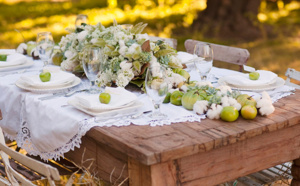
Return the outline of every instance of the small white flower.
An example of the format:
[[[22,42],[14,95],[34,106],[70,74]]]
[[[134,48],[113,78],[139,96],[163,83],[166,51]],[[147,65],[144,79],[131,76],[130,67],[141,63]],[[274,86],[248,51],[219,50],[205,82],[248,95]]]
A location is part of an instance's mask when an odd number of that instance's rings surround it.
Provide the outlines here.
[[[17,47],[16,52],[19,53],[24,54],[24,51],[28,50],[27,49],[27,44],[23,43],[22,43]]]
[[[220,118],[220,114],[223,108],[221,105],[212,104],[210,108],[211,109],[208,109],[207,113],[207,117],[210,119],[218,119]]]
[[[87,31],[84,31],[80,32],[77,36],[77,38],[80,42],[84,40],[88,34],[88,32]]]
[[[208,105],[209,105],[208,101],[204,100],[200,100],[202,101],[197,101],[193,106],[193,110],[195,113],[200,115],[205,113],[208,109]]]
[[[148,34],[144,33],[146,34],[136,34],[136,39],[139,40],[146,40],[144,41],[149,40],[149,38]]]
[[[121,69],[125,71],[129,71],[131,69],[132,65],[132,63],[128,63],[127,61],[122,61],[120,64]]]
[[[262,91],[262,96],[261,98],[257,100],[257,104],[256,107],[259,108],[259,112],[262,116],[271,114],[275,111],[275,107],[273,106],[272,101],[269,95],[265,90],[263,93]]]
[[[225,94],[226,96],[227,92],[230,92],[231,94],[232,90],[229,86],[223,85],[220,86],[216,88],[221,90],[220,91],[220,92],[223,96]]]
[[[195,85],[196,86],[200,88],[200,87],[205,86],[213,87],[211,83],[212,82],[206,81],[199,81],[201,82],[196,82]]]

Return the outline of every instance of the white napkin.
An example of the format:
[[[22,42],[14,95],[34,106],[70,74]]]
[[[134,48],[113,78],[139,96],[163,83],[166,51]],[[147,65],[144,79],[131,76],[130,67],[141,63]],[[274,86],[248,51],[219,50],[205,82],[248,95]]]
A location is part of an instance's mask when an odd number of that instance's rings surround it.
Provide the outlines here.
[[[36,87],[51,87],[60,86],[64,85],[73,81],[75,76],[74,74],[62,71],[60,71],[58,72],[51,73],[51,77],[50,81],[46,82],[42,82],[39,77],[39,75],[35,75],[25,76],[20,77],[25,84]]]
[[[26,57],[24,55],[17,53],[12,53],[14,54],[10,54],[7,56],[7,60],[5,61],[0,61],[0,68],[3,67],[13,66],[22,64],[26,62]],[[4,53],[3,54],[6,52],[0,52],[0,53]]]
[[[260,86],[273,83],[275,82],[277,77],[278,77],[277,74],[274,73],[270,71],[261,70],[257,70],[257,71],[260,75],[259,79],[257,80],[250,80],[249,77],[249,73],[243,74],[244,73],[232,75],[226,76],[225,75],[224,79],[226,82],[226,83],[237,86],[248,86],[246,87],[253,86]]]
[[[79,104],[88,109],[101,112],[102,111],[112,110],[115,109],[122,108],[129,105],[135,101],[136,99],[137,101],[137,96],[123,88],[119,87],[115,88],[109,87],[105,87],[105,92],[109,93],[111,96],[111,100],[108,104],[104,104],[100,103],[99,98],[99,94],[86,95],[82,95],[76,96],[76,98],[79,103]]]
[[[17,53],[16,52],[16,50],[14,49],[0,49],[0,54],[8,54],[9,55]]]
[[[195,56],[192,54],[185,52],[183,52],[179,51],[178,53],[177,51],[177,56],[182,62],[184,64],[193,62],[193,59],[197,56]]]

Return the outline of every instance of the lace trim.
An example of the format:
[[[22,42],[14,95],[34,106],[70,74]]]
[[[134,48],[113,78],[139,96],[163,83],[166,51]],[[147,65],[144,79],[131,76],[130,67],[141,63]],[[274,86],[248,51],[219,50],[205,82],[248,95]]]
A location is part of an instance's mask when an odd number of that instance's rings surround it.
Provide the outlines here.
[[[63,146],[58,148],[51,152],[40,152],[35,146],[32,142],[30,137],[30,133],[27,122],[23,120],[22,123],[21,130],[18,134],[17,138],[15,139],[20,147],[24,149],[31,155],[37,156],[38,155],[44,160],[52,159],[57,160],[64,156],[64,153],[68,152],[75,149],[75,147],[79,148],[81,143],[81,139],[86,133],[88,131],[93,127],[98,126],[126,126],[130,125],[133,121],[129,119],[115,120],[116,122],[110,122],[108,125],[107,122],[98,123],[94,121],[94,117],[90,119],[86,119],[79,122],[79,132]],[[195,115],[186,116],[186,117],[169,120],[152,120],[149,122],[150,126],[158,126],[169,125],[172,123],[183,122],[187,121],[192,122],[198,121],[200,123],[201,119],[205,119],[204,115],[199,116]],[[15,138],[6,134],[12,140]]]

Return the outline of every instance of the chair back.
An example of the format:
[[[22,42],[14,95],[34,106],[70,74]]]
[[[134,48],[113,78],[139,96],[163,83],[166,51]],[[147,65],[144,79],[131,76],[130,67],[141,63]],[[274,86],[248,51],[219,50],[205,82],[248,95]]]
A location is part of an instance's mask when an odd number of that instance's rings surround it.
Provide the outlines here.
[[[164,38],[152,36],[149,36],[150,40],[152,41],[156,41],[161,40],[169,44],[172,48],[176,49],[177,47],[177,40],[172,38]]]
[[[295,70],[296,69],[288,68],[285,74],[285,75],[287,78],[285,82],[286,85],[292,86],[296,88],[296,89],[300,89],[300,85],[298,85],[294,83],[290,82],[292,78],[293,79],[299,81],[300,81],[300,72]]]
[[[3,162],[5,168],[6,178],[2,176],[0,176],[0,183],[2,183],[6,185],[13,185],[15,186],[20,185],[19,182],[23,185],[34,185],[30,180],[26,178],[15,170],[12,167],[10,163],[9,158],[10,157],[19,163],[36,172],[37,173],[47,177],[48,181],[51,186],[55,186],[55,184],[54,180],[58,181],[61,178],[57,169],[51,166],[38,161],[24,155],[7,147],[5,141],[3,133],[1,127],[0,129],[0,155]],[[2,114],[0,109],[0,119],[2,119]]]
[[[210,44],[213,50],[214,54],[214,60],[225,62],[235,64],[240,66],[239,70],[242,71],[243,71],[243,64],[244,66],[247,62],[250,56],[249,51],[246,49],[239,48],[216,44],[210,43],[207,44]],[[207,43],[200,41],[189,39],[185,41],[185,47],[187,52],[193,54],[195,45],[199,43]]]

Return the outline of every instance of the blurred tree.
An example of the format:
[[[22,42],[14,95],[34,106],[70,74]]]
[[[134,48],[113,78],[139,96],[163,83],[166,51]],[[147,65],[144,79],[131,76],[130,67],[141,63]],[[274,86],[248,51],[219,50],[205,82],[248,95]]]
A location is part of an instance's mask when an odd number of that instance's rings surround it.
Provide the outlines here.
[[[207,8],[202,12],[198,12],[198,18],[194,21],[193,25],[195,29],[204,31],[204,35],[209,36],[224,38],[234,38],[246,40],[253,40],[263,36],[261,30],[260,32],[259,23],[257,17],[258,12],[261,0],[207,0]]]

